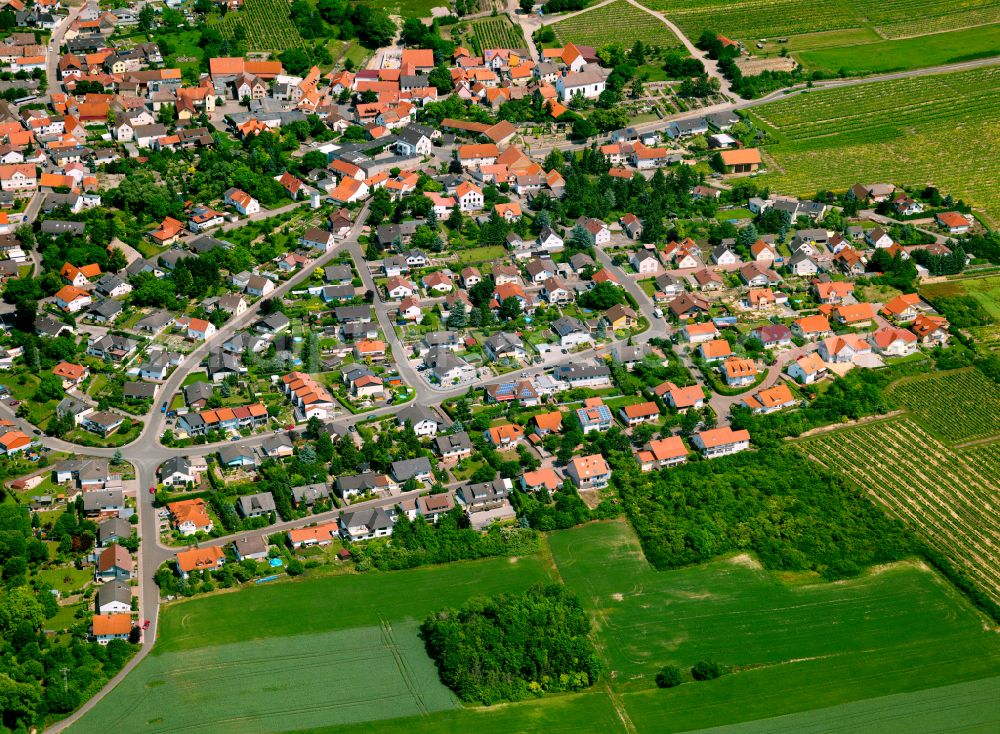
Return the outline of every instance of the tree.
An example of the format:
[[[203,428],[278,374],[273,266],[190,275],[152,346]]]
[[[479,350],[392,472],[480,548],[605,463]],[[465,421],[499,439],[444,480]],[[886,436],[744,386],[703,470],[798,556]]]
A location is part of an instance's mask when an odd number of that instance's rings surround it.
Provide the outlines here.
[[[156,14],[152,6],[146,3],[140,11],[138,18],[140,29],[147,32],[152,30],[155,26],[156,18]]]
[[[742,248],[749,248],[758,238],[758,234],[755,226],[751,223],[739,229],[736,240],[736,244]]]
[[[41,402],[45,402],[62,398],[65,392],[61,380],[55,375],[49,373],[43,374],[40,378],[39,383],[33,396],[33,400]]]
[[[724,672],[722,667],[717,663],[713,661],[702,660],[697,662],[691,669],[691,675],[697,681],[703,681],[715,679],[721,676]]]
[[[596,125],[589,120],[578,116],[573,120],[572,131],[572,137],[579,140],[583,140],[597,135],[598,131]]]
[[[671,688],[680,685],[682,681],[682,675],[679,667],[673,665],[669,665],[662,668],[656,675],[656,683],[659,688]]]
[[[519,0],[519,7],[523,14],[528,15],[532,13],[534,6],[536,0]]]

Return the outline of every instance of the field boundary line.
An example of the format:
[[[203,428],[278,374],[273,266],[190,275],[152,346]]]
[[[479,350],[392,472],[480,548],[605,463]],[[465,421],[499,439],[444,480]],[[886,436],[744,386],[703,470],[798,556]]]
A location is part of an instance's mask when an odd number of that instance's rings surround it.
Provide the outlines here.
[[[419,687],[413,679],[412,672],[400,653],[390,624],[387,619],[380,614],[379,618],[380,630],[383,643],[392,656],[402,679],[417,707],[421,716],[429,716],[429,711],[424,700]]]
[[[907,413],[905,409],[897,409],[888,413],[862,417],[862,418],[840,423],[832,424],[811,429],[795,437],[789,436],[783,440],[792,442],[807,439],[812,437],[839,430],[868,424],[873,422],[882,421],[886,421],[898,417]]]
[[[1000,434],[995,434],[995,435],[958,444],[954,444],[951,449],[955,450],[977,447],[983,445],[989,444],[1000,440]]]

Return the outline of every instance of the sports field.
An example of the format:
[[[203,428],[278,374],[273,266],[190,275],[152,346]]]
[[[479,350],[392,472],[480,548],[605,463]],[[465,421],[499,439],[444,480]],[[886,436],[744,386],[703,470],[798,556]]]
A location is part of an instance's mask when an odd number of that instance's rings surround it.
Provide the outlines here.
[[[963,198],[990,222],[1000,221],[1000,156],[983,154],[983,141],[1000,139],[1000,122],[994,113],[1000,103],[1000,66],[962,72],[873,83],[832,90],[814,91],[753,108],[753,112],[781,141],[766,148],[779,170],[762,178],[772,189],[809,196],[823,188],[844,189],[859,181],[888,181],[898,184],[922,185],[932,183],[956,198]],[[836,166],[829,166],[830,159],[838,161]]]
[[[682,48],[681,42],[667,26],[654,17],[624,0],[616,0],[611,3],[579,14],[573,17],[556,23],[551,26],[560,42],[564,44],[569,42],[599,48],[610,43],[616,43],[629,48],[639,39],[646,45],[664,48]]]
[[[842,68],[858,73],[876,73],[881,70],[919,68],[1000,53],[1000,6],[993,0],[967,0],[957,3],[946,0],[888,0],[879,4],[863,0],[826,0],[820,8],[808,0],[743,0],[735,4],[726,0],[648,0],[644,5],[662,12],[682,29],[689,38],[697,39],[706,28],[740,41],[759,53],[775,54],[784,47],[809,69],[823,69],[835,73]],[[828,54],[798,54],[805,47],[830,50]],[[892,42],[920,36],[920,43]],[[755,47],[756,40],[766,41],[762,52]]]

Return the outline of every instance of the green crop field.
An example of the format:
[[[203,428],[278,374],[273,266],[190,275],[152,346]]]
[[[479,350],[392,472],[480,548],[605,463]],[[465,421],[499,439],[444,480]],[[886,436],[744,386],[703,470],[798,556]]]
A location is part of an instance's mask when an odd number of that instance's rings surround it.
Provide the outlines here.
[[[945,373],[937,373],[905,379],[890,388],[889,395],[910,409],[915,419],[932,434],[947,443],[958,443],[987,438],[1000,435],[1000,392],[997,385],[976,369],[969,368]]]
[[[911,693],[880,697],[802,713],[697,731],[688,734],[885,734],[889,732],[906,732],[910,734],[931,734],[961,730],[962,734],[992,734],[1000,728],[1000,709],[996,704],[996,692],[1000,678],[986,678],[979,680]]]
[[[658,573],[645,562],[633,531],[624,521],[591,524],[549,535],[551,556],[498,559],[397,572],[310,577],[167,605],[156,649],[121,684],[71,729],[70,733],[183,731],[420,734],[515,734],[519,732],[671,732],[734,723],[988,677],[1000,671],[1000,647],[968,604],[935,576],[916,564],[900,563],[852,581],[827,584],[803,575],[777,575],[762,571],[747,557],[730,558],[687,569]],[[474,595],[522,588],[555,575],[560,577],[594,616],[596,640],[608,670],[591,691],[491,707],[461,707],[441,683],[417,636],[416,624],[430,611],[459,604]],[[687,666],[706,656],[739,668],[714,683],[687,683],[669,691],[654,689],[653,672],[666,662]],[[981,702],[967,696],[961,700],[978,715]]]
[[[991,25],[902,39],[879,40],[871,43],[831,46],[794,53],[795,58],[809,70],[825,72],[832,75],[843,73],[848,76],[875,74],[955,63],[1000,55],[1000,24]]]
[[[247,46],[250,51],[284,50],[304,46],[304,41],[289,17],[290,3],[286,0],[244,0],[244,5],[239,11],[227,13],[219,25],[220,32],[224,37],[231,38],[236,27],[241,25],[246,34]]]
[[[97,733],[112,730],[119,732],[207,731],[238,734],[246,731],[250,721],[255,731],[285,731],[291,722],[298,726],[317,726],[427,713],[457,707],[457,700],[439,681],[432,661],[426,656],[414,621],[315,634],[280,637],[154,655],[117,689],[111,706],[104,701],[72,731]]]
[[[808,196],[823,188],[845,189],[857,182],[880,181],[918,185],[932,183],[955,197],[967,200],[989,221],[1000,221],[1000,156],[982,154],[983,141],[1000,139],[1000,123],[994,113],[1000,103],[1000,68],[993,67],[962,72],[873,83],[831,90],[809,92],[754,108],[755,115],[774,132],[780,141],[766,148],[779,170],[762,178],[774,190]],[[829,166],[830,159],[836,159],[837,166]]]
[[[459,605],[472,596],[521,589],[550,577],[541,558],[532,557],[453,564],[397,573],[310,577],[187,601],[166,607],[161,616],[160,638],[152,654],[72,729],[72,733],[121,732],[211,731],[216,732],[278,731],[416,715],[457,707],[457,701],[440,682],[417,634],[417,625],[425,615],[446,605]]]
[[[526,49],[527,45],[519,26],[515,26],[506,15],[475,20],[470,23],[473,33],[473,42],[479,53],[483,53],[486,49]]]
[[[1000,443],[991,443],[959,451],[952,451],[911,419],[904,417],[831,432],[807,439],[798,444],[802,451],[867,491],[932,545],[954,561],[995,601],[1000,601],[1000,558],[995,551],[1000,539],[1000,509],[996,504],[1000,486]],[[937,393],[942,415],[946,409],[961,412],[945,391]],[[924,382],[906,384],[915,391],[935,389]]]
[[[971,606],[942,580],[918,564],[897,564],[846,582],[818,583],[806,576],[774,574],[761,570],[749,556],[739,556],[685,569],[658,573],[645,562],[637,539],[627,524],[621,521],[593,524],[550,534],[550,546],[561,577],[593,614],[599,648],[605,657],[611,687],[618,692],[636,731],[685,731],[825,707],[856,700],[941,686],[1000,673],[1000,645]],[[739,670],[710,684],[688,683],[667,691],[654,688],[653,674],[665,663],[686,667],[708,657]]]
[[[706,28],[748,43],[760,39],[788,38],[791,50],[798,39],[816,35],[812,43],[840,45],[849,38],[844,33],[854,33],[865,38],[897,39],[1000,23],[1000,7],[992,0],[964,0],[958,3],[947,0],[895,0],[874,4],[866,0],[826,0],[821,9],[807,0],[743,0],[735,4],[727,0],[650,0],[644,5],[661,11],[681,28],[689,38],[696,39]],[[953,40],[956,53],[963,48],[963,39],[956,36]],[[915,57],[913,61],[917,66],[932,65]]]
[[[571,18],[555,23],[551,26],[560,42],[564,44],[569,42],[599,48],[610,43],[617,43],[630,48],[637,39],[645,44],[665,48],[679,48],[683,45],[670,29],[656,18],[623,0],[616,0],[611,3],[579,14]]]

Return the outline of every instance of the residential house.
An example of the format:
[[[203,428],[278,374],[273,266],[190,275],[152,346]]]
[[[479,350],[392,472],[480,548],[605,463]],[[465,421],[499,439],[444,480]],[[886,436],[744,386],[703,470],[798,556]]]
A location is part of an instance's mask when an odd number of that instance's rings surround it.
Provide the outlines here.
[[[744,397],[742,403],[756,414],[766,414],[797,405],[798,401],[793,396],[787,384],[780,383],[772,387],[760,390],[756,394]]]
[[[728,426],[694,433],[692,444],[707,458],[713,458],[739,452],[748,449],[750,445],[750,436],[748,430],[734,430]]]
[[[599,454],[585,456],[572,458],[566,470],[567,475],[578,489],[582,490],[593,489],[600,489],[606,487],[610,481],[611,471],[603,456]]]
[[[815,352],[811,352],[797,359],[788,366],[788,374],[800,384],[812,384],[821,380],[828,374],[828,370],[821,356]]]
[[[914,333],[908,330],[893,326],[886,326],[877,330],[868,337],[876,352],[887,357],[902,357],[916,352],[918,347],[918,338]]]
[[[644,472],[667,468],[687,462],[688,450],[679,436],[669,436],[664,438],[650,441],[643,449],[637,452],[636,457],[640,464],[640,468]]]
[[[219,546],[208,546],[201,548],[195,548],[176,552],[176,563],[178,571],[182,578],[187,579],[192,572],[199,571],[213,571],[222,567],[225,562],[225,554]]]
[[[612,411],[600,397],[584,399],[584,407],[577,409],[576,414],[584,435],[596,431],[604,432],[611,428],[614,422]]]

